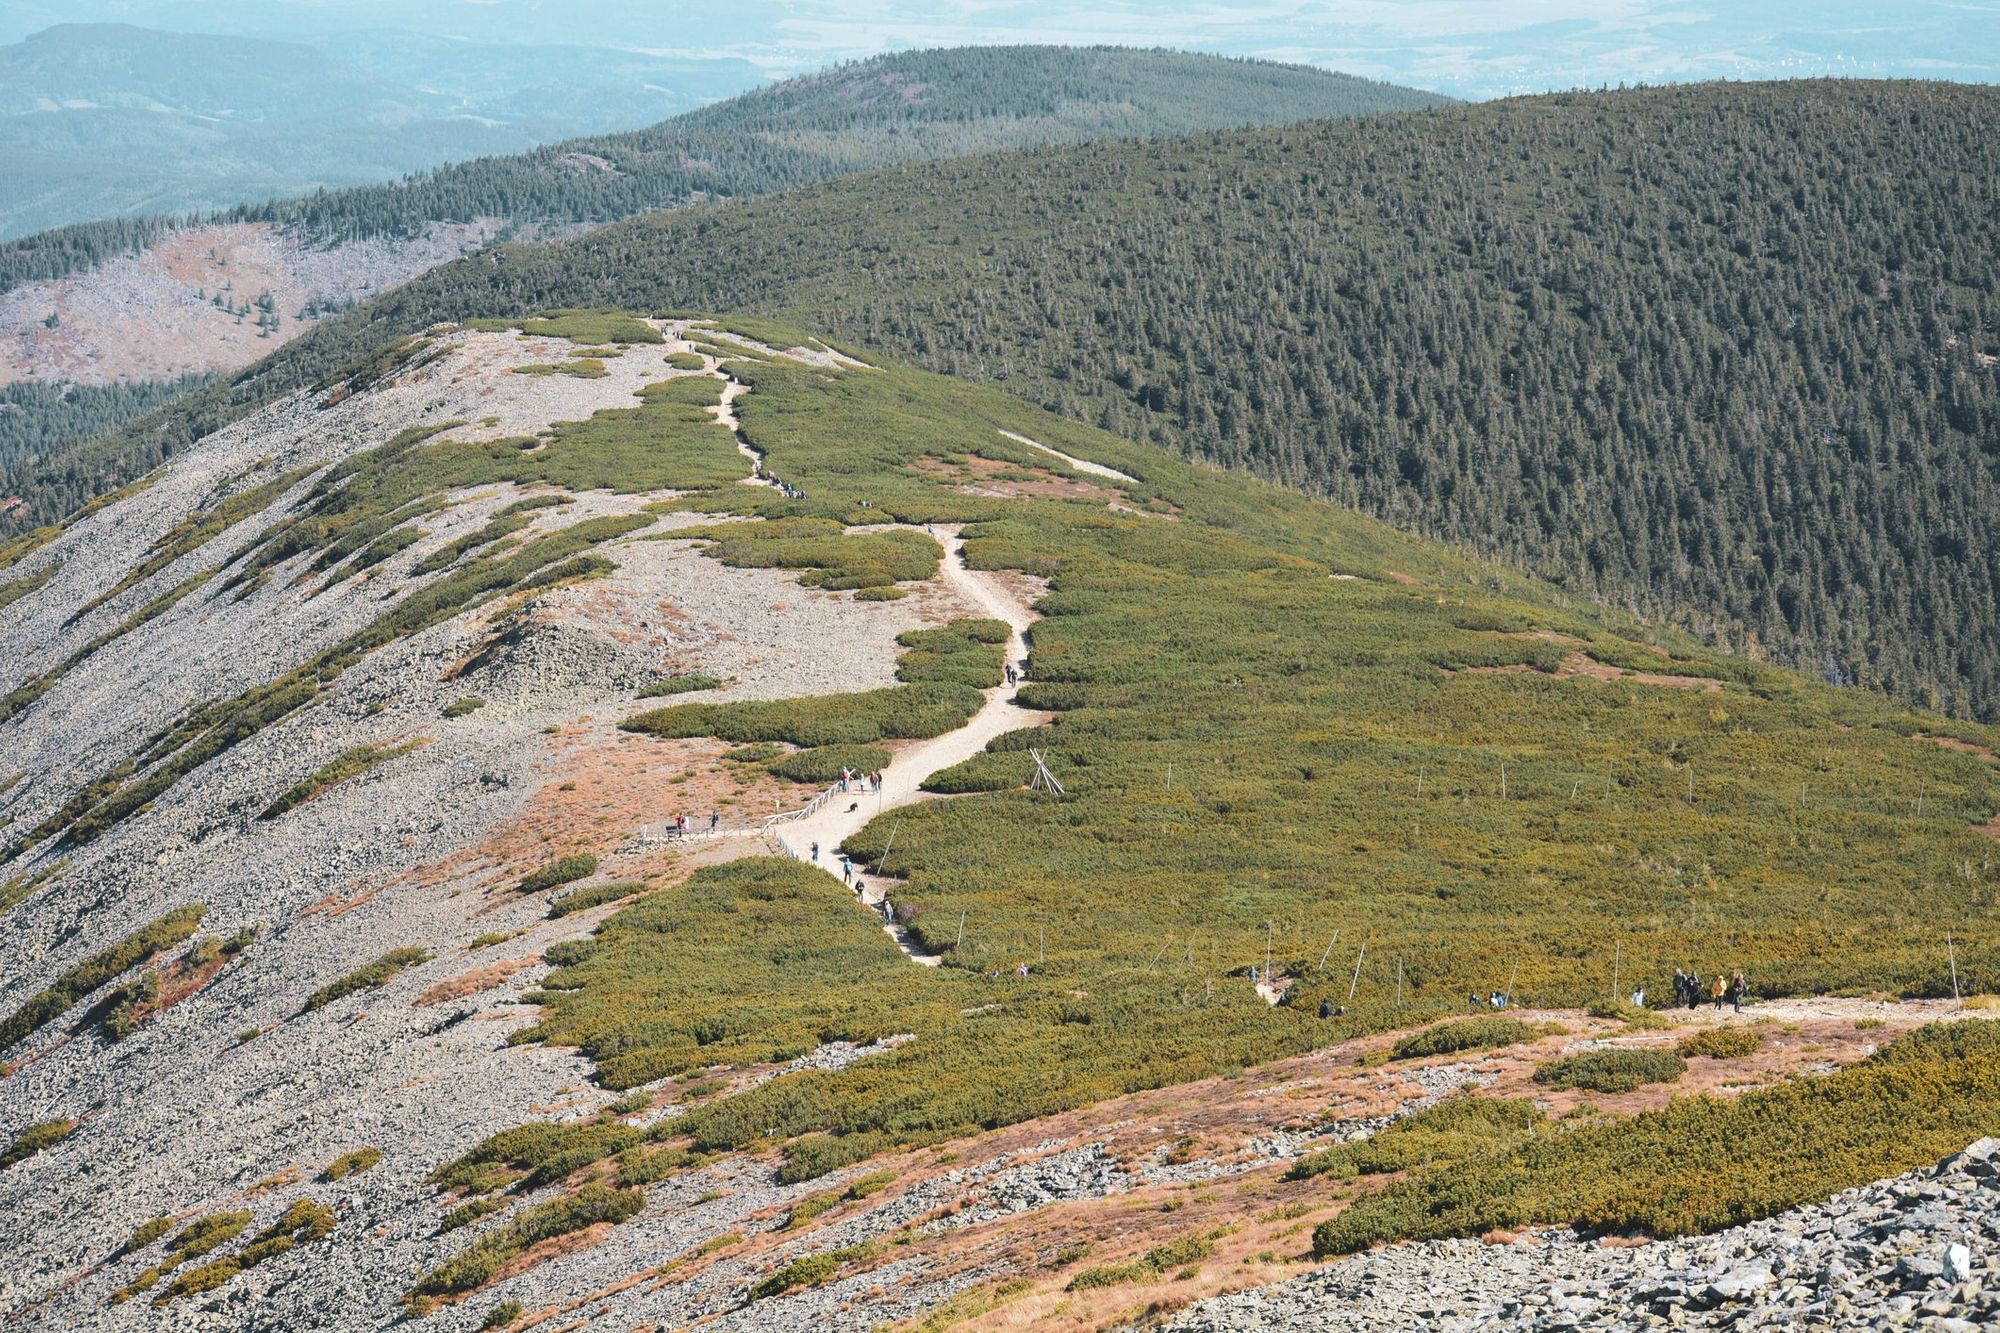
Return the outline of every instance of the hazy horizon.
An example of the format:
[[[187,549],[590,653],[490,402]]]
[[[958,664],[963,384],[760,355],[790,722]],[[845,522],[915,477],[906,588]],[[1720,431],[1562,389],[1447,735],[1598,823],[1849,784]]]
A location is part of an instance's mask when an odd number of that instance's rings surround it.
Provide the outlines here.
[[[2000,3],[1775,0],[1754,8],[1710,0],[1273,0],[1247,7],[1145,0],[1071,7],[1040,0],[964,0],[942,18],[909,0],[779,0],[748,16],[670,6],[663,0],[600,0],[580,22],[574,9],[537,0],[11,0],[0,7],[0,42],[11,43],[57,23],[122,22],[175,31],[263,37],[337,47],[343,32],[388,28],[483,42],[611,46],[685,58],[736,58],[776,78],[844,60],[921,47],[1032,42],[1158,46],[1297,62],[1474,99],[1601,85],[1818,76],[1918,77],[1989,83],[2000,79]]]

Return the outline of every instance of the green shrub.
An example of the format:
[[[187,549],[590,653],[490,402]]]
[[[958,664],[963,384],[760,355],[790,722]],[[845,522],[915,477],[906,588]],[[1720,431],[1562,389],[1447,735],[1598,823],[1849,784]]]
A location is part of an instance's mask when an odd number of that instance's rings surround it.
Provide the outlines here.
[[[1682,1037],[1677,1045],[1678,1053],[1684,1057],[1703,1056],[1719,1059],[1739,1058],[1755,1053],[1762,1044],[1762,1035],[1754,1029],[1740,1026],[1717,1026],[1703,1029]]]
[[[598,869],[599,859],[591,853],[572,853],[529,874],[521,880],[517,890],[522,893],[542,892],[587,877]]]
[[[865,1174],[851,1182],[845,1192],[844,1197],[849,1200],[863,1200],[880,1192],[896,1181],[897,1177],[896,1172],[884,1170]]]
[[[865,601],[884,602],[904,599],[910,594],[908,589],[893,585],[873,585],[855,589],[852,595],[854,601]]]
[[[797,1258],[749,1288],[748,1297],[751,1301],[766,1299],[795,1289],[818,1286],[830,1279],[842,1264],[833,1251]]]
[[[336,784],[347,781],[419,747],[419,740],[396,745],[363,744],[345,752],[284,793],[260,814],[261,819],[273,819],[310,800]],[[447,716],[456,716],[447,708]]]
[[[645,699],[670,696],[685,693],[721,689],[725,683],[716,677],[700,674],[681,674],[647,684],[639,691],[638,698]]]
[[[1686,1071],[1686,1061],[1676,1052],[1654,1049],[1632,1050],[1611,1048],[1587,1051],[1552,1061],[1538,1067],[1533,1076],[1536,1083],[1557,1088],[1576,1088],[1605,1093],[1629,1092],[1647,1084],[1674,1082]]]
[[[1373,1137],[1303,1157],[1288,1170],[1287,1180],[1302,1180],[1328,1173],[1342,1179],[1404,1171],[1426,1166],[1489,1157],[1520,1142],[1542,1125],[1544,1118],[1529,1100],[1456,1096],[1394,1122]]]
[[[206,909],[198,903],[172,910],[61,975],[50,987],[36,995],[0,1025],[0,1050],[5,1050],[69,1011],[75,1004],[128,969],[186,940],[193,934]]]
[[[6,1149],[0,1152],[0,1171],[10,1167],[60,1142],[74,1132],[77,1122],[63,1117],[32,1124],[23,1129]]]
[[[365,1146],[342,1155],[329,1164],[320,1174],[319,1179],[324,1182],[336,1182],[365,1171],[378,1163],[382,1156],[381,1150],[372,1146]]]
[[[924,581],[936,576],[942,551],[934,540],[921,533],[897,531],[850,534],[837,519],[811,517],[773,519],[758,523],[684,528],[662,534],[662,539],[705,541],[704,554],[737,568],[775,568],[806,571],[799,580],[802,585],[837,590],[887,586],[906,581]]]
[[[1666,1020],[1653,1010],[1632,1005],[1628,1001],[1598,999],[1590,1002],[1586,1007],[1586,1012],[1591,1018],[1622,1021],[1632,1030],[1656,1030],[1667,1026]]]
[[[441,714],[448,719],[457,719],[468,715],[485,706],[485,699],[474,696],[469,696],[457,700],[445,706]]]
[[[475,319],[463,321],[463,328],[499,333],[517,329],[529,336],[563,338],[580,345],[600,344],[625,345],[663,343],[665,338],[647,322],[627,312],[605,309],[562,309],[528,319]]]
[[[783,747],[771,741],[747,745],[738,746],[726,751],[721,757],[728,762],[759,764],[768,762],[781,756],[784,752]]]
[[[308,997],[301,1012],[311,1012],[337,1000],[358,992],[382,987],[406,969],[429,961],[431,955],[421,947],[405,946],[390,951],[368,964],[321,988]]]
[[[488,1313],[480,1326],[481,1330],[491,1330],[504,1327],[520,1317],[524,1312],[525,1308],[522,1302],[516,1299],[509,1299],[496,1304]]]
[[[1743,1224],[1935,1161],[1989,1131],[2000,1115],[2000,1034],[1984,1023],[1932,1024],[1831,1075],[1801,1079],[1728,1097],[1677,1097],[1664,1108],[1534,1136],[1476,1171],[1448,1162],[1367,1195],[1315,1230],[1315,1252],[1324,1258],[1398,1240],[1478,1235],[1495,1228],[1566,1224],[1589,1233],[1640,1233],[1665,1238]]]
[[[1469,1050],[1480,1050],[1534,1041],[1539,1034],[1531,1026],[1519,1020],[1500,1017],[1474,1017],[1450,1021],[1403,1037],[1393,1047],[1393,1057],[1400,1059],[1420,1058]]]
[[[706,364],[705,359],[696,353],[678,351],[667,354],[665,360],[670,367],[685,371],[702,371]]]
[[[547,919],[557,919],[570,914],[645,892],[649,886],[640,882],[616,881],[584,886],[552,900],[547,911]]]
[[[591,1183],[571,1195],[536,1206],[477,1241],[468,1251],[423,1275],[412,1289],[411,1298],[421,1306],[423,1298],[471,1291],[487,1282],[501,1265],[538,1242],[603,1223],[617,1223],[636,1215],[644,1205],[644,1194],[636,1189],[618,1190]]]
[[[842,1196],[834,1191],[804,1197],[794,1203],[787,1216],[786,1229],[797,1229],[834,1208],[841,1202]]]
[[[797,751],[771,763],[766,767],[776,776],[798,782],[822,785],[837,781],[843,769],[864,774],[881,770],[888,766],[893,757],[888,750],[876,746],[836,745]]]
[[[167,1234],[174,1226],[174,1219],[169,1216],[157,1216],[140,1224],[128,1239],[123,1248],[128,1253],[149,1247]]]
[[[1185,1237],[1154,1248],[1135,1260],[1122,1264],[1093,1267],[1080,1272],[1066,1284],[1065,1290],[1076,1291],[1107,1287],[1145,1280],[1198,1263],[1213,1254],[1216,1232],[1206,1235]]]

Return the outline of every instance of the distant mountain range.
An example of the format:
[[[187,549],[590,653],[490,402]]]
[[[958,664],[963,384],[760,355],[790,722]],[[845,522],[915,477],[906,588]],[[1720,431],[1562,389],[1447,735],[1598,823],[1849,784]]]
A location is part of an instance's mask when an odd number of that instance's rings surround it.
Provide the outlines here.
[[[160,216],[84,223],[0,245],[0,382],[33,381],[0,392],[0,497],[19,488],[18,518],[55,516],[111,480],[92,465],[40,467],[79,426],[100,430],[157,399],[127,386],[241,367],[332,313],[496,240],[567,234],[638,213],[712,198],[760,195],[890,163],[1105,137],[1135,138],[1442,105],[1437,96],[1304,67],[1173,52],[1102,48],[1007,47],[918,52],[857,63],[760,89],[638,131],[566,140],[524,154],[474,159],[401,181],[235,209],[204,225],[188,226]],[[421,65],[439,44],[413,39],[398,58]],[[467,65],[454,65],[457,96],[472,96]],[[40,388],[56,381],[81,386],[57,396]]]
[[[761,79],[753,65],[731,57],[686,59],[576,46],[505,46],[386,31],[356,33],[332,50],[297,43],[160,31],[119,24],[64,24],[0,49],[0,237],[17,236],[68,223],[130,214],[214,210],[285,195],[379,181],[465,157],[516,152],[549,139],[641,124],[744,90]]]

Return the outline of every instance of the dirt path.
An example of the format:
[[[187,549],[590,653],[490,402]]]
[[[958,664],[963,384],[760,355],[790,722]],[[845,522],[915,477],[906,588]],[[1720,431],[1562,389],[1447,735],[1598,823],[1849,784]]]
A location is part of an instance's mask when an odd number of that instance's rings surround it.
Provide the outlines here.
[[[1127,474],[1103,465],[1069,455],[1030,438],[1010,431],[999,430],[1003,437],[1053,456],[1064,462],[1076,471],[1130,484],[1137,484],[1136,479]]]
[[[882,813],[921,800],[940,799],[919,789],[931,775],[983,752],[989,742],[1007,731],[1043,723],[1048,715],[1023,710],[1014,703],[1020,685],[1004,683],[985,692],[985,703],[963,727],[900,750],[884,771],[881,791],[835,794],[814,815],[779,827],[779,834],[792,853],[811,862],[816,844],[818,865],[836,875],[842,874],[839,850],[844,841]],[[1037,617],[1023,600],[990,575],[968,569],[963,562],[963,542],[958,526],[938,525],[929,530],[945,549],[939,576],[949,588],[983,615],[1006,622],[1011,628],[1004,660],[1019,665],[1027,659],[1026,632]],[[879,911],[893,880],[856,871],[854,885],[863,903]],[[924,952],[904,929],[890,921],[883,926],[908,956],[921,964],[937,966],[940,957]]]
[[[987,691],[981,708],[961,728],[901,749],[883,771],[880,791],[833,792],[813,814],[774,827],[781,849],[849,882],[863,904],[885,916],[884,928],[906,955],[925,966],[938,966],[942,958],[924,951],[905,928],[888,918],[882,908],[893,880],[855,870],[849,880],[842,874],[841,844],[880,814],[914,802],[938,798],[919,789],[935,773],[981,753],[994,738],[1012,729],[1045,724],[1049,714],[1021,710],[1015,703],[1019,683],[1004,683]],[[1024,597],[990,574],[965,566],[961,530],[958,525],[934,525],[923,529],[944,548],[938,578],[977,615],[1003,621],[1011,628],[1003,660],[1026,670],[1028,629],[1037,618]],[[776,485],[762,473],[762,456],[746,441],[734,405],[750,388],[722,371],[718,359],[704,355],[708,372],[725,379],[720,401],[711,409],[718,423],[730,428],[738,450],[755,465],[755,473],[742,484]],[[913,525],[883,524],[852,528],[852,532],[919,530]],[[1058,455],[1080,469],[1121,476],[1092,464]]]

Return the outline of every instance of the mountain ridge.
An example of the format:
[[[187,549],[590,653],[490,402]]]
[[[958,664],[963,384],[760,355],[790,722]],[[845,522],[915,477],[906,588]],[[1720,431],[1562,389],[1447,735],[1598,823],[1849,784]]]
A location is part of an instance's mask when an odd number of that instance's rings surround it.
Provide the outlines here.
[[[1994,144],[1964,129],[1992,107],[1994,90],[1943,84],[1809,81],[1558,95],[1376,119],[1187,137],[1148,145],[1087,145],[898,168],[721,209],[637,219],[547,251],[525,248],[439,270],[269,362],[272,392],[337,365],[349,340],[482,310],[630,298],[785,314],[946,371],[996,380],[1068,415],[1287,482],[1522,563],[1586,598],[1610,599],[1723,644],[1971,716],[2000,709],[1999,313],[1991,292]]]
[[[0,774],[0,896],[14,946],[0,963],[5,1213],[63,1223],[16,1229],[0,1306],[67,1327],[135,1328],[193,1310],[224,1325],[469,1328],[508,1299],[604,1319],[787,1328],[990,1310],[1091,1319],[1288,1275],[1308,1228],[1330,1258],[1352,1237],[1616,1215],[1658,1236],[1685,1230],[1683,1190],[1653,1196],[1605,1150],[1674,1133],[1676,1179],[1702,1177],[1705,1217],[1758,1217],[1937,1160],[2000,1106],[2000,1031],[1946,997],[2000,979],[1990,853],[2000,737],[1638,628],[1483,559],[1243,475],[1217,471],[763,317],[584,310],[438,326],[216,432],[32,549],[0,548],[0,743],[20,772]],[[1755,978],[1748,1016],[1656,1014],[1603,1001],[1607,975],[1654,993],[1686,962]],[[1569,1088],[1540,1076],[1580,1060],[1637,1063],[1653,1081]],[[976,754],[935,771],[923,743],[1013,714]],[[1442,1223],[1419,1202],[1457,1180],[1479,1189]],[[1462,1019],[1466,994],[1505,991],[1512,1013]],[[994,610],[1031,605],[1024,660]],[[1901,993],[1911,1002],[1816,999],[1824,990]],[[1031,787],[1031,746],[1063,791]],[[837,825],[840,847],[785,845]],[[1928,876],[1884,889],[1888,862]]]

